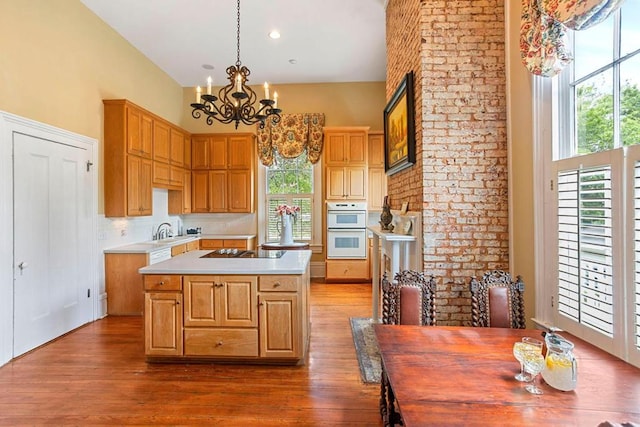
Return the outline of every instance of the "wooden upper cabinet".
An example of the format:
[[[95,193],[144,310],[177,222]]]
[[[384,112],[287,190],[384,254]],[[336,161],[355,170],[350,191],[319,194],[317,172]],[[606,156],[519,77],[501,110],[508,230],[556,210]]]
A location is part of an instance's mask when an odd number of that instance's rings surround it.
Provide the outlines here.
[[[227,169],[228,159],[228,146],[227,142],[229,137],[222,135],[217,135],[210,138],[210,169]]]
[[[253,165],[253,153],[255,149],[254,139],[246,136],[241,136],[237,137],[231,136],[228,140],[228,169],[250,169]]]
[[[369,167],[384,167],[385,163],[384,140],[384,136],[382,132],[371,132],[368,137],[369,141],[368,164]]]
[[[228,195],[227,182],[227,171],[217,171],[209,171],[209,189],[208,193],[209,201],[209,212],[220,213],[228,212],[227,193]]]
[[[183,189],[185,175],[183,166],[185,153],[184,141],[185,133],[165,120],[126,100],[104,100],[104,201],[106,217],[118,217],[152,215],[151,193],[154,186],[179,191]]]
[[[153,147],[152,133],[153,119],[142,111],[132,106],[126,106],[127,136],[127,152],[133,154],[147,158],[152,158],[152,145]]]
[[[385,157],[384,136],[381,131],[369,133],[369,147],[368,166],[367,189],[367,206],[369,211],[382,211],[382,207],[385,195],[387,195],[387,179],[385,171]]]
[[[205,170],[210,169],[210,154],[211,147],[210,138],[207,136],[203,136],[193,135],[191,138],[191,149],[192,157],[191,168],[197,170]]]
[[[235,134],[218,134],[192,135],[191,140],[192,162],[192,212],[203,212],[222,213],[226,212],[243,213],[250,213],[254,211],[255,177],[254,173],[255,157],[254,135],[249,133],[237,133]],[[207,175],[201,172],[209,171]]]
[[[177,129],[172,127],[170,130],[170,163],[175,166],[184,167],[184,156],[185,148],[184,135],[181,131]]]
[[[147,216],[152,215],[152,161],[138,156],[127,155],[127,185],[126,189],[127,199],[127,216]]]
[[[254,143],[254,135],[242,133],[243,134],[218,134],[194,135],[191,137],[192,163],[191,165],[192,169],[211,169],[215,170],[238,169],[245,169],[252,168],[255,148]]]
[[[192,146],[191,139],[190,135],[184,134],[183,133],[184,153],[184,161],[183,159],[185,169],[191,169],[192,161]]]
[[[367,178],[367,172],[365,168],[357,166],[355,167],[327,167],[325,174],[326,178],[325,187],[325,195],[327,199],[358,200],[366,200]]]
[[[170,126],[160,120],[154,120],[153,127],[153,160],[165,163],[169,163],[171,154],[170,143]]]
[[[366,165],[368,153],[367,147],[368,143],[367,138],[368,127],[355,127],[353,128],[325,128],[325,161],[327,165]]]

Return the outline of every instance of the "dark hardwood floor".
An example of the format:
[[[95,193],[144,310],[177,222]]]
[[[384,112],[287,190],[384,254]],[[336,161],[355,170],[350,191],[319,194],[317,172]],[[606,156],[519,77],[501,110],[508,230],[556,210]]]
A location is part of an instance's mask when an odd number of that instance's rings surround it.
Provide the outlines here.
[[[143,355],[143,317],[110,317],[91,323],[21,357],[0,368],[0,425],[209,425],[244,426],[382,426],[378,409],[379,385],[362,384],[349,325],[349,317],[367,317],[371,315],[371,299],[370,284],[327,284],[314,282],[311,286],[311,332],[310,353],[307,365],[294,367],[209,364],[147,364]]]

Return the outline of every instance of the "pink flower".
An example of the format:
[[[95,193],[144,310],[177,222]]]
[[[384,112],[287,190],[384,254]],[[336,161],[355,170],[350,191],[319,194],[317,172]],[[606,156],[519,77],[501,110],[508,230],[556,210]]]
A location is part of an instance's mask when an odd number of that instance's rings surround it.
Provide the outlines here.
[[[296,217],[298,212],[300,212],[300,207],[298,206],[279,205],[278,207],[277,205],[276,212],[280,215],[292,215]]]

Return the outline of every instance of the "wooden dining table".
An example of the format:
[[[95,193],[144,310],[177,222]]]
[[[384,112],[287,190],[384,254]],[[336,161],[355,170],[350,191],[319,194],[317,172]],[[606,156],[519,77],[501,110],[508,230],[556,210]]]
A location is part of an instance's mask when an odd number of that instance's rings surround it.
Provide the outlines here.
[[[433,326],[385,325],[375,324],[374,328],[382,359],[383,375],[387,381],[405,427],[450,425],[479,426],[499,425],[506,426],[597,426],[602,422],[640,424],[640,369],[568,333],[560,332],[562,336],[575,344],[574,352],[578,365],[577,387],[574,391],[563,392],[548,386],[539,375],[537,382],[544,394],[535,396],[524,389],[524,384],[514,379],[521,367],[512,354],[513,343],[526,336],[542,339],[540,330],[524,329]]]

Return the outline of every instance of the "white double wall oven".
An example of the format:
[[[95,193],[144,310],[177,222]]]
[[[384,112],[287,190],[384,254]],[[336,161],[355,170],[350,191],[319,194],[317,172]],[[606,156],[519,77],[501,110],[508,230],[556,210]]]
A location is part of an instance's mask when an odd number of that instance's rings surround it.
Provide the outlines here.
[[[367,216],[367,209],[366,202],[327,202],[327,259],[366,259],[367,255],[367,234],[366,230]]]

